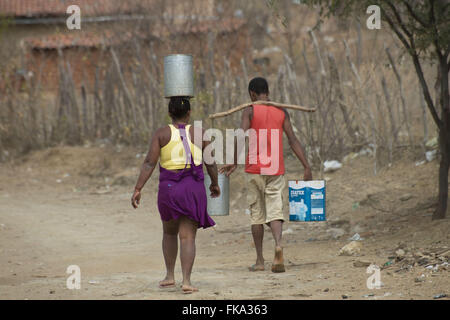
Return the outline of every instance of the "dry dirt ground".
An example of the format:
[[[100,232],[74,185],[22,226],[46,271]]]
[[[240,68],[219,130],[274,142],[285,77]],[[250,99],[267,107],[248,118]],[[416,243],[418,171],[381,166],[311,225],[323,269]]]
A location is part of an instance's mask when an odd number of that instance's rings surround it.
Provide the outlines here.
[[[0,165],[0,299],[344,299],[404,299],[430,299],[439,294],[450,294],[448,251],[450,244],[449,220],[431,221],[437,190],[437,160],[416,167],[413,161],[401,160],[374,176],[371,157],[359,157],[344,164],[342,170],[327,174],[327,222],[315,223],[287,222],[284,226],[286,273],[276,274],[269,272],[273,253],[272,235],[267,231],[264,244],[267,271],[254,273],[247,271],[255,258],[248,218],[245,212],[245,186],[242,167],[231,178],[231,215],[226,217],[214,217],[218,227],[198,231],[197,255],[191,280],[201,291],[192,295],[183,295],[179,287],[163,290],[158,288],[158,281],[164,277],[164,265],[161,248],[162,228],[156,204],[158,173],[153,176],[144,190],[141,207],[137,210],[131,209],[130,198],[142,159],[140,153],[147,151],[119,147],[98,146],[94,147],[60,147],[32,153],[21,159]],[[381,289],[368,289],[366,268],[367,262],[381,266],[389,262],[380,272],[382,285]],[[356,256],[339,256],[338,252],[357,231],[363,238],[361,252]],[[81,290],[69,290],[66,286],[68,265],[78,265],[81,270]],[[302,175],[300,163],[287,157],[288,179],[299,179]],[[176,269],[179,283],[181,270],[178,260]],[[405,254],[394,253],[400,247]]]

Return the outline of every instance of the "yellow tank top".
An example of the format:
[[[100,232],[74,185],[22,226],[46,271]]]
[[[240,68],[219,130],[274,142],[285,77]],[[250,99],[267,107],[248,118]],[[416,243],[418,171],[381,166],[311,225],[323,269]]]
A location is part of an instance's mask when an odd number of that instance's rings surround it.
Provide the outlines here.
[[[180,134],[179,129],[174,126],[169,124],[171,131],[171,138],[169,142],[165,146],[161,148],[160,157],[160,166],[168,170],[175,170],[184,169],[186,164],[186,155],[183,144]],[[185,130],[192,155],[196,166],[200,165],[202,162],[202,150],[197,146],[191,142],[189,135],[189,130],[192,125],[187,125]],[[189,163],[186,168],[190,168]]]

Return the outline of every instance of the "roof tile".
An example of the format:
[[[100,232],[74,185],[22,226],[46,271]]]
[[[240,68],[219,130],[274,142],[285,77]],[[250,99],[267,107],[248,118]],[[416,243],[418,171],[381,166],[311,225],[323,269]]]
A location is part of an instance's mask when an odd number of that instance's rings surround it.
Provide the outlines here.
[[[84,48],[107,46],[115,45],[129,41],[135,38],[145,38],[146,34],[139,34],[128,32],[115,33],[111,31],[104,31],[101,33],[96,33],[84,31],[78,32],[60,33],[38,38],[34,37],[24,38],[24,44],[33,49],[53,49],[73,47],[86,47]],[[192,34],[200,34],[212,31],[222,33],[229,33],[238,30],[246,24],[243,19],[232,18],[234,19],[211,20],[189,23],[189,25],[180,25],[172,30],[168,30],[157,28],[152,29],[152,37],[163,38],[167,36],[171,33],[175,33],[179,35]]]
[[[0,16],[23,17],[37,17],[60,16],[65,16],[67,8],[74,3],[81,8],[82,13],[88,16],[107,15],[121,12],[122,13],[127,13],[136,12],[139,6],[136,3],[132,5],[133,1],[107,0],[79,0],[75,1],[71,0],[0,0]]]

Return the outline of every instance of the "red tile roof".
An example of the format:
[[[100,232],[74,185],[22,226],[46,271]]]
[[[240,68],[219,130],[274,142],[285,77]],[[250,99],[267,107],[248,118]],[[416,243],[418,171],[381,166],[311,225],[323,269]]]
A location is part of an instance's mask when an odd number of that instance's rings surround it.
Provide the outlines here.
[[[42,37],[38,38],[34,37],[24,38],[24,44],[28,47],[34,49],[61,49],[73,47],[86,48],[90,48],[113,45],[125,41],[125,34],[122,34],[122,38],[120,39],[107,34],[103,35],[86,32],[78,32],[80,33],[60,34],[54,34],[50,36]],[[131,35],[128,35],[127,39],[131,39]]]
[[[137,37],[145,38],[145,34],[134,34],[130,32],[115,33],[107,31],[102,33],[95,33],[83,31],[73,31],[69,33],[61,33],[39,38],[34,37],[24,38],[24,44],[28,47],[34,49],[53,49],[75,47],[81,47],[90,48],[115,45],[129,41]],[[236,31],[245,25],[245,21],[241,19],[225,19],[221,20],[212,20],[188,23],[188,25],[181,25],[172,30],[153,28],[152,36],[159,38],[165,38],[171,33],[175,33],[179,35],[193,33],[198,34],[206,33],[210,31],[214,31],[220,33],[228,33]]]
[[[129,13],[136,12],[139,7],[136,3],[134,5],[130,4],[134,0],[129,0],[125,1],[121,0],[0,0],[0,16],[21,17],[46,17],[65,16],[67,15],[66,11],[69,6],[74,4],[79,6],[83,15],[91,16],[106,15],[117,13]],[[144,2],[140,1],[140,3],[146,3]]]
[[[177,33],[181,34],[196,33],[206,33],[210,31],[222,32],[227,33],[235,31],[241,28],[246,23],[244,19],[234,18],[229,18],[227,19],[213,20],[195,21],[195,20],[191,23],[187,23],[185,27],[182,23],[177,29]]]

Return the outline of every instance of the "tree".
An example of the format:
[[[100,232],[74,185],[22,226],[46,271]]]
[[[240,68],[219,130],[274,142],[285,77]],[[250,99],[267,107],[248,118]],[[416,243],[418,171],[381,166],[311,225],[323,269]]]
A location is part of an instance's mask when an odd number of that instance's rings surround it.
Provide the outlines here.
[[[448,176],[450,165],[450,100],[449,96],[450,46],[450,1],[446,0],[303,0],[302,2],[312,7],[319,7],[322,17],[336,16],[341,17],[365,15],[367,8],[372,5],[377,5],[380,9],[382,22],[387,24],[401,42],[404,48],[412,59],[427,106],[438,129],[439,135],[439,145],[441,156],[439,171],[439,186],[438,205],[432,219],[442,219],[446,216],[448,197]],[[430,93],[430,85],[425,78],[422,65],[425,60],[437,65],[436,84],[436,100],[434,103]]]

